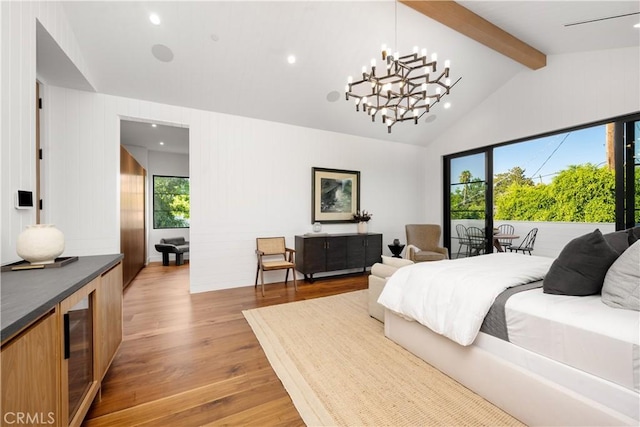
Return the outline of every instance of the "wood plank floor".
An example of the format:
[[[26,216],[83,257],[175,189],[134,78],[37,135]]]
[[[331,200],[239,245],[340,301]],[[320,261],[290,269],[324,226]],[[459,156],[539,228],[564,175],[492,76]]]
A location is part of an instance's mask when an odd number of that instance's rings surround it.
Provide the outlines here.
[[[190,295],[188,281],[189,271],[188,264],[178,267],[172,265],[164,267],[154,263],[143,269],[124,292],[124,337],[123,342],[103,382],[101,400],[96,400],[85,418],[84,426],[122,426],[279,425],[304,425],[283,386],[271,367],[251,329],[241,312],[246,309],[337,294],[367,288],[367,274],[317,280],[312,284],[300,281],[297,294],[291,282],[287,288],[282,283],[265,286],[265,298],[252,286]]]

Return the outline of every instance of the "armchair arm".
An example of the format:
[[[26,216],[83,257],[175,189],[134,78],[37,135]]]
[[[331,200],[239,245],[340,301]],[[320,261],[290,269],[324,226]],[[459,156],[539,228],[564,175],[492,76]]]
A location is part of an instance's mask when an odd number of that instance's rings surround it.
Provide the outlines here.
[[[441,247],[436,247],[435,250],[436,252],[441,253],[445,255],[446,259],[450,259],[449,257],[449,253],[447,248]]]
[[[290,248],[285,248],[285,252],[289,254],[288,259],[289,262],[294,262],[295,250]]]

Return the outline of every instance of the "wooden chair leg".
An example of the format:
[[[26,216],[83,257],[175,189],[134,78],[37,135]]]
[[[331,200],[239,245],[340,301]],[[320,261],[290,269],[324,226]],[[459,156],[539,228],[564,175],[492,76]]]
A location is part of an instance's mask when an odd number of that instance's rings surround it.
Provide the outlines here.
[[[261,269],[260,271],[261,285],[262,296],[264,296],[264,280],[263,273],[264,275],[264,270]]]
[[[260,265],[259,264],[257,265],[256,274],[254,288],[258,287],[257,286],[258,280],[258,276],[260,268]]]
[[[285,279],[285,287],[287,287],[288,278],[289,272],[290,269],[288,269],[286,270]]]

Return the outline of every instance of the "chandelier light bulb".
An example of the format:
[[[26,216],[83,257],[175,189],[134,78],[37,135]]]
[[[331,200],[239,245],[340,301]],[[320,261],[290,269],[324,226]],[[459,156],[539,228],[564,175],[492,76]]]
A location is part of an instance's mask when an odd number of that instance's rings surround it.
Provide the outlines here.
[[[450,60],[445,60],[444,64],[445,68],[450,68]]]
[[[448,77],[445,81],[445,83],[448,87],[449,86],[451,85],[451,81]]]
[[[374,57],[372,60],[371,58],[371,66],[374,67],[376,66],[376,61]]]
[[[419,115],[419,109],[413,109],[413,113],[414,117],[418,117]]]
[[[429,72],[429,69],[430,68],[426,67],[424,69],[424,73],[426,76]]]
[[[347,78],[348,83],[353,83],[353,78],[352,76],[348,76],[348,80]]]
[[[391,89],[391,83],[387,83],[383,86],[383,90],[386,91],[390,91]]]
[[[386,44],[382,44],[381,46],[381,50],[382,52],[386,52],[387,50],[387,46]]]
[[[437,61],[437,53],[432,53],[431,58],[432,61]]]
[[[367,69],[366,66],[363,66],[362,69],[362,73],[366,73]]]
[[[428,49],[424,48],[421,51],[421,56],[426,58],[427,54],[427,50]]]
[[[427,88],[427,83],[422,83],[422,91],[425,92],[426,92]]]
[[[387,110],[388,109],[384,108],[381,110],[381,114],[385,116],[387,115]]]
[[[367,101],[367,98],[366,96],[362,98],[362,102],[364,105]]]
[[[360,98],[356,98],[355,100],[355,104],[358,105],[359,105],[360,101]]]
[[[438,87],[436,89],[436,94],[440,95],[441,93],[441,89],[442,88]]]
[[[349,92],[349,85],[346,85],[345,88],[345,92]]]
[[[419,48],[418,46],[414,46],[413,49],[413,53],[418,53],[419,49]]]

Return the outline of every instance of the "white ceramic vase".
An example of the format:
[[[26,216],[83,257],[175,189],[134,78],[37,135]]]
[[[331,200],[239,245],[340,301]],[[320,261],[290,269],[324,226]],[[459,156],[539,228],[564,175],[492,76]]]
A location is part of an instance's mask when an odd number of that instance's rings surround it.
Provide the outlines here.
[[[367,222],[361,221],[357,223],[357,232],[360,234],[366,234],[368,231]]]
[[[16,251],[19,256],[32,264],[50,264],[54,262],[57,257],[63,253],[65,245],[63,233],[52,224],[37,224],[28,226],[18,237],[16,244]]]

